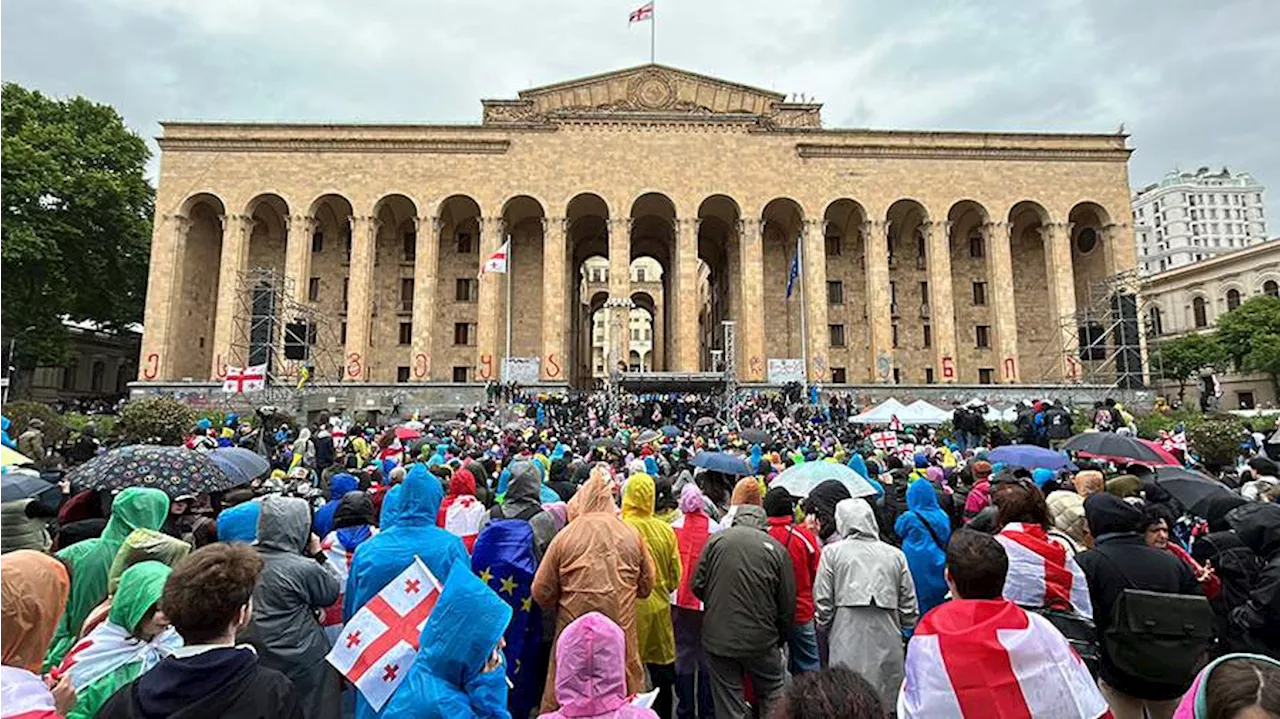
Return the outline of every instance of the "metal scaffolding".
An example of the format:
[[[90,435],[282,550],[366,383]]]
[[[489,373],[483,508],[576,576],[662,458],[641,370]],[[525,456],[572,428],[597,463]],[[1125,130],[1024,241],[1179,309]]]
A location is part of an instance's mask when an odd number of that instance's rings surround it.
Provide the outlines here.
[[[1076,311],[1059,316],[1054,333],[1036,356],[1036,364],[1044,368],[1040,381],[1047,384],[1065,382],[1123,389],[1145,389],[1147,382],[1147,365],[1150,359],[1146,340],[1150,337],[1146,325],[1148,307],[1140,293],[1141,279],[1135,269],[1087,284],[1084,297],[1076,296]]]
[[[736,322],[731,320],[722,320],[724,346],[723,363],[724,382],[722,412],[722,422],[731,429],[737,429],[739,425],[737,373],[736,328]]]

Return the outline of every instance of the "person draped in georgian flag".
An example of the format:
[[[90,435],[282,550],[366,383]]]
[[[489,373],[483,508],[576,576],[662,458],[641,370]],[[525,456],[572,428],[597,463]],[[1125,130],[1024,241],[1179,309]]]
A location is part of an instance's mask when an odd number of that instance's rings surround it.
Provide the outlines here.
[[[336,602],[325,610],[321,618],[321,622],[332,645],[341,634],[343,623],[342,613],[346,587],[352,562],[357,548],[378,533],[379,529],[376,525],[376,514],[371,497],[364,491],[349,491],[342,495],[332,516],[332,530],[321,539],[320,549],[326,555],[328,566],[339,580],[343,589]]]
[[[1052,526],[1046,502],[1036,487],[1024,478],[1013,478],[1013,481],[998,481],[992,493],[993,502],[997,507],[998,524],[1003,527],[995,537],[1007,553],[1009,569],[1003,592],[1005,598],[1023,607],[1036,608],[1044,607],[1072,612],[1092,620],[1093,610],[1084,573],[1075,560],[1066,538],[1057,538],[1049,533]]]
[[[963,528],[954,533],[947,550],[946,577],[954,599],[935,608],[917,625],[907,648],[905,679],[896,705],[899,718],[957,719],[1053,717],[1057,719],[1111,719],[1112,714],[1088,671],[1064,637],[1044,618],[1026,611],[1001,596],[1009,564],[1005,551],[993,536]]]
[[[476,497],[476,481],[472,472],[465,468],[458,468],[450,477],[449,488],[437,514],[436,525],[461,538],[468,552],[472,551],[483,518],[488,510]]]

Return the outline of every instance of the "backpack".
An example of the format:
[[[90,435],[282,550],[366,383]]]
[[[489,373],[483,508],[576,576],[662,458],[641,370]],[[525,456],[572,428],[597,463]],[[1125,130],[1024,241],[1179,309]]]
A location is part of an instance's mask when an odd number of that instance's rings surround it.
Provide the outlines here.
[[[1101,662],[1101,648],[1097,639],[1096,627],[1093,621],[1072,611],[1068,611],[1046,607],[1024,607],[1023,610],[1037,614],[1049,621],[1063,636],[1085,665],[1093,677],[1097,679]]]
[[[1106,558],[1129,586],[1123,589],[1112,607],[1112,621],[1102,637],[1104,647],[1113,665],[1122,673],[1160,683],[1188,685],[1203,666],[1213,643],[1214,631],[1214,616],[1207,599],[1202,596],[1176,594],[1136,589],[1115,561]]]

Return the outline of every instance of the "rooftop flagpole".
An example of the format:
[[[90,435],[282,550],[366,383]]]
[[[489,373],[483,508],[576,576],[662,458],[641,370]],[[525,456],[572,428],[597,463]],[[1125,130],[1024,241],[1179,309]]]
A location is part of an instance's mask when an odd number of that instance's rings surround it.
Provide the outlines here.
[[[655,55],[656,18],[656,3],[650,14],[651,34],[650,53],[651,57],[650,62],[652,64],[656,64]]]

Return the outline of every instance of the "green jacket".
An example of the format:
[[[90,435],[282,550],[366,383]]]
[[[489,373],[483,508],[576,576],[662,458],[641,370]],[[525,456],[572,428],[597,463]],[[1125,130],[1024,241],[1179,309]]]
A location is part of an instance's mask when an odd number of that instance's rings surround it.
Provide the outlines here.
[[[145,561],[132,566],[121,575],[119,588],[112,600],[107,621],[131,633],[135,632],[150,610],[160,600],[164,585],[171,571],[169,567],[157,561]],[[66,719],[90,719],[95,716],[103,704],[120,688],[137,678],[144,668],[143,661],[130,661],[115,668],[108,674],[97,679],[77,693],[76,704],[67,712]]]
[[[57,666],[75,642],[85,618],[107,595],[108,573],[116,554],[126,538],[134,529],[143,528],[157,530],[162,526],[169,509],[169,500],[165,493],[155,488],[127,488],[117,496],[113,504],[110,518],[100,537],[78,542],[58,552],[56,556],[70,567],[71,586],[66,608],[55,630],[42,670],[46,671]]]

